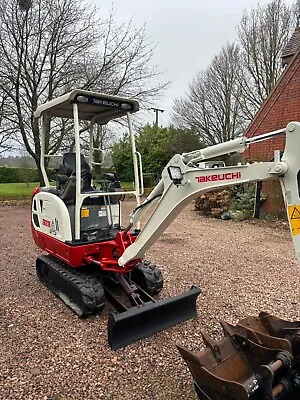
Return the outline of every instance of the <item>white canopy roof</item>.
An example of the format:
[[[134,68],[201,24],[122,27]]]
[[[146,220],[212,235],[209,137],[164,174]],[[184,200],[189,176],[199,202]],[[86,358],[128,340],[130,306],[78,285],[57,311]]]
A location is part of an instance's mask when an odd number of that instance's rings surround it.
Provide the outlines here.
[[[38,118],[44,115],[73,119],[73,104],[77,102],[78,108],[79,120],[92,120],[102,125],[107,123],[111,120],[125,115],[129,112],[132,113],[139,110],[139,105],[138,101],[110,95],[94,92],[78,89],[72,91],[39,106],[34,113],[34,117]]]

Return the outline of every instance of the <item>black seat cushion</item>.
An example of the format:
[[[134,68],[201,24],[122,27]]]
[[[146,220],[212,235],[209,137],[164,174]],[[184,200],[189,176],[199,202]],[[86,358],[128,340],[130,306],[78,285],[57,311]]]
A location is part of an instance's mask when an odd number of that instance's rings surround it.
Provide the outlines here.
[[[59,194],[57,188],[53,187],[41,187],[40,190],[40,192],[46,192],[57,195]]]
[[[60,168],[61,181],[65,181],[63,182],[58,182],[62,184],[66,183],[65,178],[66,177],[70,177],[71,175],[75,176],[76,172],[76,154],[74,153],[65,153]],[[83,155],[82,154],[80,155],[81,161],[81,177],[83,181],[83,190],[88,190],[91,186],[92,173],[89,165],[86,161]],[[58,178],[60,181],[59,177]]]

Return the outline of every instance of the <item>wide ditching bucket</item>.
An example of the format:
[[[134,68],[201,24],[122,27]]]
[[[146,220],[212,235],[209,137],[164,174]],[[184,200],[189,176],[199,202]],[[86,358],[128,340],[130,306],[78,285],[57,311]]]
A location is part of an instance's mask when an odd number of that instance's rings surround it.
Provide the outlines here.
[[[288,321],[269,314],[265,312],[261,312],[258,316],[249,316],[239,321],[235,328],[244,330],[249,338],[262,345],[273,348],[276,346],[277,348],[286,349],[295,353],[300,354],[300,321]],[[289,347],[287,349],[287,342]]]
[[[148,302],[139,306],[133,307],[123,312],[111,312],[108,321],[108,339],[110,345],[113,351],[133,343],[140,339],[148,337],[168,328],[192,318],[197,315],[196,308],[196,300],[201,291],[198,287],[193,286],[190,290],[179,295],[161,300]]]

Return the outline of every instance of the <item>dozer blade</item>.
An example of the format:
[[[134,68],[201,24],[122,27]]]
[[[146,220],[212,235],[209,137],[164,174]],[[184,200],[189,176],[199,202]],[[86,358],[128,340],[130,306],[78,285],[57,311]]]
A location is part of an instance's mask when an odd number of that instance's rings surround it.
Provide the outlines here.
[[[119,313],[112,312],[109,316],[108,323],[108,339],[110,345],[113,351],[133,343],[140,339],[146,338],[166,329],[196,316],[196,300],[201,291],[198,287],[193,286],[189,291],[179,295],[165,299],[147,303],[139,307],[134,307],[126,311]]]

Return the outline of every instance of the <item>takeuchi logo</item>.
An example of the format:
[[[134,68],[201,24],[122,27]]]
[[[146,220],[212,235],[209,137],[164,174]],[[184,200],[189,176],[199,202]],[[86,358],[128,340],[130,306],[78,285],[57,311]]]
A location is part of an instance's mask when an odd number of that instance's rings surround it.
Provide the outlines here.
[[[201,176],[195,177],[198,183],[208,182],[219,181],[228,180],[232,180],[241,178],[241,172],[235,172],[237,173],[232,173],[216,174],[205,176]]]

